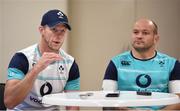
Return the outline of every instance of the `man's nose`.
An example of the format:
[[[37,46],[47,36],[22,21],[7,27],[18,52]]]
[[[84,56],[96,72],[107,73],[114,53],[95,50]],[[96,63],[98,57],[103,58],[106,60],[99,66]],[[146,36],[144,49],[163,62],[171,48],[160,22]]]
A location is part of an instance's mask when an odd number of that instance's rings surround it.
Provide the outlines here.
[[[138,33],[136,37],[138,38],[142,38],[143,37],[143,33],[141,32],[139,33]]]

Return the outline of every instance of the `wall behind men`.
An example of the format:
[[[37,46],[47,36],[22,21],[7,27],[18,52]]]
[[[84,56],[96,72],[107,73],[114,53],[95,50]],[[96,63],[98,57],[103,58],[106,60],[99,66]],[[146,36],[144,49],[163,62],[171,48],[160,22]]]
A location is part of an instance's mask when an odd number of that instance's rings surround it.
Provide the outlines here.
[[[38,28],[40,24],[42,15],[47,11],[50,9],[54,9],[56,8],[61,10],[67,13],[67,0],[38,0],[34,1],[30,0],[0,0],[0,30],[0,41],[0,82],[5,82],[6,80],[7,70],[8,64],[11,58],[15,52],[26,47],[35,43],[38,43],[40,39],[40,36]],[[67,41],[63,46],[64,49],[68,48],[67,47]]]

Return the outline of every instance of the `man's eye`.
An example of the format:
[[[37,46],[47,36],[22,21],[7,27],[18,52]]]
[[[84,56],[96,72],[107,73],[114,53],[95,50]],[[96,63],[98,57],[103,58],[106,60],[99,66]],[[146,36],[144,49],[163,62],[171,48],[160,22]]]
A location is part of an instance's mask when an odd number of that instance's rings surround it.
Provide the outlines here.
[[[60,31],[64,33],[66,31],[64,29]]]
[[[143,35],[148,35],[150,33],[148,32],[143,32]]]
[[[55,28],[50,29],[54,32],[58,31],[55,29],[57,28]]]
[[[59,30],[55,28],[51,28],[51,31],[54,33],[65,33],[66,30],[65,29]]]
[[[138,34],[138,32],[136,31],[132,32],[135,34]]]

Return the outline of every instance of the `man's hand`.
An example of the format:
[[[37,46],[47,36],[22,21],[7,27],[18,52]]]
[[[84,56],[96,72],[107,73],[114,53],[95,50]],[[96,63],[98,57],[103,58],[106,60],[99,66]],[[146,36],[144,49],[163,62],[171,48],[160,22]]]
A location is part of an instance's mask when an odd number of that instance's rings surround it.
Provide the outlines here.
[[[60,55],[55,53],[49,52],[44,52],[42,56],[39,60],[35,65],[34,68],[36,71],[38,73],[45,69],[49,64],[55,62],[55,61],[59,61],[63,59]]]

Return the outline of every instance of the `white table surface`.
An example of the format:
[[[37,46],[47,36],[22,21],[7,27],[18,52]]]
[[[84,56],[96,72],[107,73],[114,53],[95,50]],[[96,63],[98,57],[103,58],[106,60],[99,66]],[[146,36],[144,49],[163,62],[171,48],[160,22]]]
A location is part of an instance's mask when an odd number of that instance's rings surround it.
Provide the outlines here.
[[[50,105],[71,106],[91,107],[112,107],[137,106],[149,106],[164,105],[168,105],[178,103],[180,103],[180,100],[178,96],[174,94],[168,93],[164,93],[154,92],[153,91],[151,96],[137,95],[135,91],[120,91],[120,96],[118,97],[106,97],[104,96],[108,93],[112,93],[113,92],[105,91],[80,91],[82,92],[77,92],[61,93],[46,95],[42,98],[42,102],[45,104]],[[88,95],[86,96],[83,95]]]

